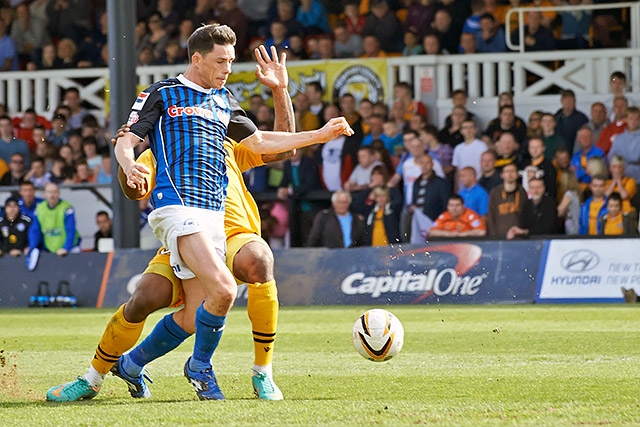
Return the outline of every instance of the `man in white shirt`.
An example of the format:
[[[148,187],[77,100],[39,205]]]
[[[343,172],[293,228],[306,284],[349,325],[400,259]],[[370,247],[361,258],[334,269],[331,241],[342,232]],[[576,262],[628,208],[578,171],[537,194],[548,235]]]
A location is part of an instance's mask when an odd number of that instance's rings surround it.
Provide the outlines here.
[[[476,138],[477,132],[477,128],[474,121],[470,119],[465,119],[461,126],[461,132],[464,138],[464,142],[458,145],[454,148],[452,160],[452,165],[457,168],[456,179],[456,187],[459,177],[459,171],[466,167],[473,167],[477,175],[481,173],[481,156],[488,148],[486,143]]]
[[[354,169],[348,180],[344,185],[344,189],[352,192],[368,189],[372,171],[374,167],[381,164],[381,162],[376,160],[374,150],[369,146],[363,146],[358,149],[358,164]]]

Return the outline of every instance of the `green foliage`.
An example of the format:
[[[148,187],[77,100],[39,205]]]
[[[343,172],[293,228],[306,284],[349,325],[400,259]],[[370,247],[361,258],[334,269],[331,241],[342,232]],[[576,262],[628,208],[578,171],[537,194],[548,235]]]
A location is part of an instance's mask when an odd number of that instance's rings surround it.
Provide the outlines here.
[[[199,402],[181,370],[192,349],[192,338],[172,353],[150,365],[152,399],[131,400],[124,384],[109,375],[99,395],[91,401],[57,404],[44,402],[45,390],[84,374],[111,311],[87,309],[0,310],[0,426],[33,426],[230,425],[439,425],[640,425],[640,322],[636,306],[597,306],[387,306],[402,321],[405,331],[405,345],[399,356],[381,365],[361,358],[351,346],[351,328],[358,315],[370,307],[285,308],[281,309],[273,376],[285,395],[283,402],[264,402],[253,399],[249,370],[253,360],[250,327],[244,308],[234,308],[213,363],[227,402]],[[147,334],[164,312],[153,315],[144,330]]]

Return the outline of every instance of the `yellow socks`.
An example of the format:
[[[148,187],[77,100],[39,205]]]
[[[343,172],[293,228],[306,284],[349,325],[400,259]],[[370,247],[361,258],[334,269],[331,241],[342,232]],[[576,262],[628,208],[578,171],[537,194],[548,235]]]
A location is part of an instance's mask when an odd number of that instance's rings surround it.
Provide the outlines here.
[[[135,323],[128,322],[124,317],[124,303],[114,314],[110,320],[104,332],[91,362],[92,367],[103,376],[107,374],[113,365],[121,355],[135,345],[142,332],[145,322]]]
[[[265,283],[247,284],[248,288],[248,300],[247,305],[248,315],[251,321],[254,344],[254,365],[265,367],[271,364],[273,357],[273,351],[277,325],[279,305],[277,297],[277,291],[275,279]]]

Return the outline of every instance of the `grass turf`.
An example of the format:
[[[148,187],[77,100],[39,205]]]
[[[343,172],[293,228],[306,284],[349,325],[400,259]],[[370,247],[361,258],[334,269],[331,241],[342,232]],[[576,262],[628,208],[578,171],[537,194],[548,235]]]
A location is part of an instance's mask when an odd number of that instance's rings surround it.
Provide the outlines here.
[[[192,338],[170,354],[148,366],[153,379],[151,400],[133,400],[121,381],[108,375],[100,394],[90,401],[61,404],[44,402],[46,389],[84,374],[111,310],[84,309],[0,310],[0,425],[85,425],[90,426],[171,425],[418,425],[640,425],[640,323],[636,306],[393,306],[388,308],[400,318],[405,330],[405,345],[399,356],[379,365],[359,357],[351,345],[351,326],[365,307],[285,308],[281,310],[273,376],[285,395],[283,402],[264,402],[253,399],[249,373],[253,348],[248,320],[242,307],[232,311],[220,346],[213,360],[227,402],[200,402],[182,373],[182,367],[192,348]],[[146,333],[165,312],[153,315],[145,328]]]

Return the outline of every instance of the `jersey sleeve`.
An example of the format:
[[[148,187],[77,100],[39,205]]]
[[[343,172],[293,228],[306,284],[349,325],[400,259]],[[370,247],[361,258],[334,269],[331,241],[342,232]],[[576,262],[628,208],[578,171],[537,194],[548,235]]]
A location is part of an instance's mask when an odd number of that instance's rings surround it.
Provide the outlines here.
[[[235,160],[238,167],[243,173],[248,170],[255,167],[261,166],[265,164],[262,160],[262,155],[254,153],[245,146],[234,142],[233,144],[233,148]]]
[[[227,135],[235,141],[239,142],[252,135],[257,131],[256,125],[247,117],[246,113],[239,104],[230,91],[229,94],[229,102],[231,110],[231,115],[228,127]]]
[[[157,85],[152,85],[139,94],[131,108],[127,123],[130,127],[130,132],[142,140],[152,129],[161,116],[163,109],[163,100]]]

